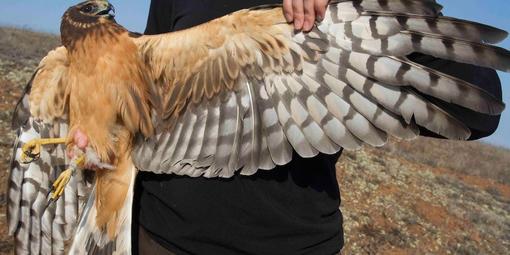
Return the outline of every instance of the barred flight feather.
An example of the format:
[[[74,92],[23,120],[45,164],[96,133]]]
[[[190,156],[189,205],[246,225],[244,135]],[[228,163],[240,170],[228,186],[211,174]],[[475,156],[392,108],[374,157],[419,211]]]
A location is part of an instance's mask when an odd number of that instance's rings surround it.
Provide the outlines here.
[[[372,40],[390,36],[405,31],[418,31],[431,34],[443,35],[458,39],[484,43],[496,43],[500,42],[508,36],[507,32],[491,26],[474,22],[447,17],[428,16],[408,14],[398,14],[381,12],[369,12],[361,15],[360,18],[350,22],[341,23],[330,26],[336,32],[333,34],[343,34],[354,39],[365,39]]]
[[[324,21],[309,33],[295,33],[278,11],[269,7],[240,12],[190,30],[187,34],[198,41],[205,39],[204,34],[218,31],[235,22],[236,14],[246,20],[257,19],[263,15],[265,20],[273,19],[273,23],[263,23],[246,29],[251,35],[238,28],[229,32],[232,40],[224,39],[215,47],[209,46],[210,61],[203,61],[204,71],[194,71],[197,77],[216,68],[230,74],[221,78],[236,80],[234,88],[226,87],[212,77],[208,80],[221,85],[224,91],[235,91],[238,101],[234,104],[235,95],[226,96],[220,91],[213,91],[216,104],[195,100],[202,107],[216,110],[215,125],[205,127],[204,142],[199,156],[181,154],[163,153],[172,164],[156,170],[144,164],[137,164],[143,170],[186,174],[178,168],[194,169],[193,176],[202,175],[207,177],[232,176],[239,168],[243,174],[252,174],[263,165],[271,166],[284,164],[291,160],[290,147],[303,157],[311,157],[320,153],[333,153],[342,147],[355,149],[366,143],[375,146],[382,146],[390,135],[404,139],[412,139],[419,135],[418,125],[451,139],[467,139],[470,135],[469,128],[441,108],[415,92],[409,86],[424,94],[486,114],[497,115],[504,109],[504,104],[498,98],[472,84],[410,61],[404,57],[413,52],[419,52],[457,61],[506,70],[509,63],[507,51],[488,44],[499,42],[508,35],[504,31],[478,23],[438,16],[442,7],[434,1],[392,0],[385,1],[366,0],[362,1],[337,1],[329,6]],[[146,45],[157,42],[158,49],[184,49],[188,47],[178,43],[178,36],[170,34],[152,38],[144,37],[134,39],[137,44]],[[189,116],[185,113],[178,116],[172,116],[178,124]],[[220,56],[226,64],[218,67],[215,56]],[[159,141],[140,145],[136,151]],[[181,131],[175,128],[173,136],[179,136]],[[478,60],[480,55],[487,56],[486,60]],[[178,148],[166,145],[167,151]],[[155,65],[165,66],[163,59]],[[198,106],[189,105],[190,112]],[[477,53],[472,49],[485,49]],[[163,86],[179,86],[169,84]]]

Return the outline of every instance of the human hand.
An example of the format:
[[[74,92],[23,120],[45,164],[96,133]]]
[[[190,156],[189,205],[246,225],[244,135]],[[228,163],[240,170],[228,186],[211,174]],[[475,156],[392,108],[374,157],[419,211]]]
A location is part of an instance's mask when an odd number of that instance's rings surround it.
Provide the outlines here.
[[[294,28],[297,30],[310,31],[313,27],[316,20],[321,22],[324,17],[325,13],[329,0],[283,0],[283,9],[285,17],[288,22],[294,22]]]

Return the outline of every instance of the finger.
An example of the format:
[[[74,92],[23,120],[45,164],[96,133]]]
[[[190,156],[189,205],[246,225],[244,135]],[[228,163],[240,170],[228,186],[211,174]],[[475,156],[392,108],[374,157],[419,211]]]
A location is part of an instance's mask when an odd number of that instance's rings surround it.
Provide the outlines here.
[[[293,4],[292,6],[293,0],[283,0],[283,10],[285,18],[286,18],[287,22],[292,22],[293,20]]]
[[[82,131],[78,130],[77,130],[74,135],[73,139],[76,146],[81,149],[85,149],[87,147],[88,143],[88,138]]]
[[[315,11],[314,4],[315,0],[304,0],[304,17],[303,30],[306,31],[310,31],[312,28],[314,24],[315,20]]]
[[[301,30],[303,26],[304,19],[303,0],[293,0],[293,14],[294,28],[297,30]]]
[[[328,6],[329,0],[316,0],[315,3],[315,8],[316,20],[320,22],[321,21],[324,19],[327,6]]]

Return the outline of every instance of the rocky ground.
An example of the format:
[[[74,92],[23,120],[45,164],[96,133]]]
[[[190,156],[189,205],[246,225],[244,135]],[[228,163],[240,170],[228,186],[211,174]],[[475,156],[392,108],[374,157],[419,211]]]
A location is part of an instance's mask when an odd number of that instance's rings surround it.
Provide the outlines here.
[[[427,139],[419,139],[412,142],[393,142],[384,148],[378,149],[367,148],[360,151],[344,153],[337,165],[337,174],[343,200],[341,209],[344,214],[346,246],[342,254],[510,254],[510,151],[475,142],[450,142]],[[44,53],[59,43],[55,36],[7,28],[0,28],[0,213],[0,222],[5,222],[6,189],[10,151],[14,135],[10,128],[10,121],[14,106],[37,63]],[[13,243],[7,232],[5,224],[0,224],[0,254],[11,254]]]

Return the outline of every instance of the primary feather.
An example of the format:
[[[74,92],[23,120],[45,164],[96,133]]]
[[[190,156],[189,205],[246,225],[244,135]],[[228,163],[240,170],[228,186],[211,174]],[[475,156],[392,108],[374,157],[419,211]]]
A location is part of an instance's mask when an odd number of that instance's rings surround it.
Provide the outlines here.
[[[100,9],[110,6],[106,1],[95,0],[82,3],[69,9],[63,17],[62,38],[64,46],[51,53],[41,62],[17,118],[23,119],[19,138],[21,142],[47,134],[33,128],[40,124],[47,128],[63,127],[53,136],[65,136],[80,128],[89,136],[91,146],[104,162],[116,165],[115,170],[96,170],[94,193],[85,207],[80,202],[91,193],[80,176],[72,182],[64,197],[50,207],[44,206],[45,193],[58,172],[55,161],[62,165],[65,153],[62,147],[45,151],[40,161],[24,166],[13,160],[9,193],[9,227],[16,237],[18,253],[63,252],[64,242],[70,239],[77,228],[72,248],[74,252],[97,254],[127,254],[130,249],[130,216],[133,180],[137,170],[197,177],[230,177],[236,174],[251,175],[260,169],[271,169],[289,162],[294,152],[305,158],[322,153],[333,153],[342,149],[358,149],[364,144],[383,146],[390,135],[402,139],[412,139],[419,135],[420,126],[449,139],[468,139],[471,134],[469,127],[437,102],[451,103],[488,115],[499,115],[505,107],[501,100],[473,84],[411,61],[407,56],[416,52],[451,60],[510,72],[510,51],[491,45],[504,39],[508,33],[486,25],[440,16],[441,6],[434,1],[394,0],[345,0],[331,3],[322,22],[309,33],[296,32],[284,19],[281,8],[276,6],[243,10],[184,31],[154,36],[134,36],[102,12],[86,14],[84,7],[90,3]],[[15,160],[19,154],[19,145],[15,145]],[[78,215],[82,215],[81,223],[77,225]]]

